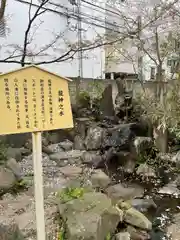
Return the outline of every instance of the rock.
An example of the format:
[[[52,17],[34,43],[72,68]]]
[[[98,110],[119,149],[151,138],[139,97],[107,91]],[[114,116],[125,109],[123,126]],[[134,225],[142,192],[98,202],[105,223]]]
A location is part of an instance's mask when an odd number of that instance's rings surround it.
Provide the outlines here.
[[[26,156],[30,155],[32,153],[31,150],[24,147],[21,148],[21,153],[23,157]]]
[[[76,135],[74,139],[74,144],[73,148],[77,150],[85,150],[85,146],[84,141],[81,136],[77,135]]]
[[[59,129],[57,130],[49,131],[47,136],[46,137],[48,142],[52,144],[59,143],[67,140],[67,139],[71,141],[73,141],[74,135],[73,129]]]
[[[170,240],[168,239],[173,240],[177,240],[177,238],[171,239],[173,238],[169,238],[169,236],[165,233],[167,232],[163,232],[165,231],[159,229],[157,230],[152,229],[152,231],[150,233],[150,239],[157,240],[166,240],[166,239]]]
[[[109,185],[111,181],[109,177],[101,170],[95,170],[92,174],[91,179],[93,187],[96,187],[105,188]]]
[[[16,178],[12,171],[6,168],[1,166],[0,169],[0,190],[7,190],[14,186],[15,182],[16,182]]]
[[[3,225],[5,224],[0,224],[0,239],[3,240],[25,240],[25,239],[19,229],[17,224],[13,223],[15,224]]]
[[[172,157],[172,162],[174,162],[178,168],[179,166],[180,168],[180,151],[178,151],[176,155]]]
[[[49,159],[49,156],[43,153],[43,157],[42,161],[43,167],[43,173],[44,175],[49,177],[53,176],[54,177],[59,171],[57,167],[57,163],[56,162]],[[22,169],[23,174],[26,176],[30,176],[34,175],[33,163],[32,156],[32,155],[30,155],[26,157],[21,161],[20,165]]]
[[[92,122],[90,118],[84,117],[86,118],[76,118],[75,121],[75,125],[76,133],[83,139],[85,139],[87,131],[87,130],[92,124]]]
[[[172,197],[172,195],[176,197],[180,196],[180,190],[178,189],[175,181],[171,182],[167,184],[158,191],[159,194],[167,195],[171,195]]]
[[[122,83],[122,79],[117,79],[116,82],[118,89],[118,93],[115,99],[115,111],[117,116],[121,119],[128,118],[130,115],[131,117],[132,105],[132,93],[126,91],[124,83]]]
[[[157,154],[157,158],[161,163],[165,163],[168,164],[166,163],[176,164],[176,157],[175,159],[176,154],[168,153],[161,153]]]
[[[49,145],[49,142],[46,136],[45,131],[42,136],[42,145],[47,146]]]
[[[131,205],[136,209],[141,212],[146,212],[151,208],[157,208],[157,206],[153,200],[154,199],[132,199],[130,202]]]
[[[17,180],[21,180],[23,176],[22,171],[20,166],[16,161],[14,158],[10,158],[6,163],[6,167],[10,169],[14,174],[17,179]]]
[[[96,150],[101,148],[103,140],[104,140],[105,134],[106,134],[104,129],[100,127],[96,126],[91,126],[88,130],[86,139],[85,140],[86,149],[89,150]]]
[[[51,144],[48,146],[43,146],[42,148],[43,152],[49,155],[50,154],[61,152],[65,151],[60,147],[60,145],[58,143],[56,144]]]
[[[135,135],[131,129],[131,125],[129,124],[121,124],[113,128],[108,130],[108,135],[105,139],[104,137],[103,146],[103,148],[111,147],[118,148],[118,151],[128,151],[130,150],[130,146]]]
[[[167,235],[171,237],[170,239],[174,240],[178,240],[180,235],[180,213],[176,214],[173,216],[173,223],[167,227]]]
[[[72,150],[73,146],[73,143],[71,141],[67,140],[59,143],[60,147],[61,147],[65,150],[63,151],[68,151]]]
[[[129,239],[136,240],[147,240],[151,239],[150,235],[145,231],[138,229],[135,228],[129,225],[127,227],[127,231],[130,235],[131,238]],[[153,237],[152,239],[154,239]]]
[[[15,161],[21,161],[22,157],[22,150],[20,148],[16,148],[8,147],[6,154],[7,154],[7,158],[13,158],[17,160]]]
[[[28,192],[19,193],[18,195],[9,196],[9,198],[6,193],[6,199],[3,194],[3,200],[0,200],[1,211],[0,218],[0,224],[2,223],[7,225],[8,226],[15,222],[18,226],[19,228],[26,240],[28,239],[35,240],[37,239],[36,232],[36,221],[35,210],[34,191],[31,191],[31,194],[28,190]],[[52,197],[46,197],[46,194],[44,204],[45,212],[46,234],[47,239],[51,239],[56,236],[58,224],[56,224],[55,219],[55,218],[57,214],[57,206],[52,203],[53,199]],[[8,240],[20,240],[19,238],[15,238],[15,239],[8,238]],[[4,239],[0,234],[0,239]]]
[[[67,177],[75,177],[79,176],[82,172],[82,168],[73,166],[64,166],[66,167],[62,167],[58,170],[65,175]]]
[[[103,144],[103,148],[112,147],[119,149],[116,151],[124,151],[131,152],[133,143],[136,136],[141,136],[141,135],[143,132],[143,126],[137,123],[129,123],[127,124],[120,124],[114,127],[115,128],[110,128],[107,130],[108,134],[108,135],[104,140]]]
[[[91,167],[96,168],[103,167],[104,165],[104,161],[103,157],[96,152],[90,151],[88,152],[84,152],[82,156],[82,162],[90,166]]]
[[[82,155],[83,155],[83,151],[77,150],[73,150],[71,151],[63,152],[59,152],[52,154],[49,156],[51,160],[58,162],[57,163],[58,166],[60,164],[58,163],[65,161],[63,160],[69,161],[71,158],[71,162],[74,162],[81,161]]]
[[[36,234],[36,220],[34,211],[27,209],[26,211],[19,215],[17,215],[15,219],[18,224],[21,231],[26,237],[26,239],[37,239]],[[57,225],[54,227],[53,221],[57,213],[57,207],[55,206],[48,206],[48,208],[46,207],[45,215],[46,231],[46,239],[50,239],[53,237],[51,236],[56,236],[57,232]],[[30,238],[30,237],[34,237],[35,238]]]
[[[175,181],[177,188],[180,189],[180,176],[179,174]]]
[[[134,208],[129,208],[129,209],[125,211],[124,216],[124,220],[125,222],[142,229],[149,230],[153,229],[152,228],[152,223],[141,213]]]
[[[168,151],[168,128],[164,128],[163,126],[159,126],[155,127],[154,125],[153,132],[153,136],[155,145],[158,150],[163,153],[167,153]]]
[[[32,138],[28,139],[27,140],[25,143],[25,148],[31,151],[32,151]],[[42,143],[42,145],[43,145],[43,144]]]
[[[115,240],[130,240],[130,234],[127,232],[121,232],[115,235]]]
[[[72,200],[64,204],[60,203],[58,205],[60,214],[65,223],[65,228],[67,235],[67,240],[82,240],[80,239],[89,240],[104,240],[109,233],[114,233],[118,224],[122,221],[123,213],[119,208],[119,210],[112,206],[111,201],[105,194],[92,192],[94,193],[85,193],[82,198]]]
[[[90,108],[90,102],[89,100],[89,104],[88,108],[86,107],[81,107],[79,106],[76,112],[76,115],[75,116],[79,118],[84,118],[88,117],[91,118],[92,116],[92,112]]]
[[[134,141],[134,145],[137,153],[138,155],[141,154],[145,154],[147,150],[150,150],[153,146],[153,142],[151,138],[149,137],[136,137]]]
[[[120,166],[123,166],[123,170],[128,173],[133,173],[135,169],[136,163],[136,155],[134,153],[125,151],[122,151],[114,153],[115,156],[117,156],[116,162],[117,160],[118,162],[117,168],[120,164]]]
[[[117,200],[121,199],[126,200],[132,199],[136,197],[141,197],[144,193],[144,189],[139,186],[129,187],[125,187],[120,183],[115,185],[114,185],[107,188],[106,191],[109,197],[113,199]]]
[[[144,178],[148,178],[152,177],[156,178],[157,177],[156,174],[155,170],[150,166],[148,164],[144,163],[145,164],[140,164],[140,165],[137,169],[136,173]]]
[[[20,148],[24,146],[26,141],[31,138],[31,134],[29,133],[24,133],[22,134],[12,134],[8,135],[0,136],[0,141],[1,141],[9,146],[12,146],[14,148]],[[13,157],[12,155],[11,157]]]
[[[114,106],[112,96],[112,86],[110,83],[105,89],[103,93],[102,94],[102,98],[100,102],[100,115],[103,117],[111,116],[115,116]]]
[[[129,173],[133,173],[135,169],[136,163],[137,162],[133,159],[129,158],[125,164],[124,164],[123,168],[124,172]]]
[[[60,146],[60,144],[58,143],[54,143],[56,144],[51,144],[47,146],[50,152],[53,153],[62,152],[63,150]]]

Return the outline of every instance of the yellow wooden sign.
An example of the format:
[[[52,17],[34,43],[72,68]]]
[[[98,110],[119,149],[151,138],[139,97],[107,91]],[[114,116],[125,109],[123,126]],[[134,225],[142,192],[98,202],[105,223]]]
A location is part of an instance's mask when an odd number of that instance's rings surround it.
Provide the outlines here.
[[[59,76],[36,66],[33,65],[0,75],[0,109],[1,113],[0,120],[0,135],[30,132],[43,131],[56,129],[73,128],[73,122],[68,86],[68,79]]]

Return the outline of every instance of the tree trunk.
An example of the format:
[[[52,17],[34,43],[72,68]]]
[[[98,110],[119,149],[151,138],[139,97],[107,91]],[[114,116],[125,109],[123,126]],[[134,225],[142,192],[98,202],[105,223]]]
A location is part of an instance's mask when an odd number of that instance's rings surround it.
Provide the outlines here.
[[[156,95],[156,96],[158,100],[162,100],[161,99],[163,92],[163,80],[162,67],[162,63],[161,61],[157,67],[157,80],[156,78],[157,82]]]
[[[4,16],[6,5],[7,0],[1,0],[0,13],[0,21]]]

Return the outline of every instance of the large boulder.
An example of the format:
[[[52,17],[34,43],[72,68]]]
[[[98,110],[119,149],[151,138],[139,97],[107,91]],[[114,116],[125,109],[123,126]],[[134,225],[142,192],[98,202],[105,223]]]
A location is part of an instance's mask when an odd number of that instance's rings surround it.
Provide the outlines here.
[[[105,89],[102,95],[102,98],[100,104],[100,114],[103,118],[109,116],[115,116],[114,106],[113,102],[112,93],[112,86],[110,83]]]
[[[62,167],[59,169],[62,174],[66,177],[72,178],[77,177],[81,174],[82,174],[82,169],[83,168],[79,167],[69,165],[67,166]]]
[[[144,189],[141,187],[137,185],[138,186],[133,186],[125,187],[121,183],[108,187],[106,191],[108,196],[112,199],[117,200],[124,199],[122,200],[127,200],[132,199],[136,197],[142,197],[144,193]]]
[[[0,224],[0,239],[3,240],[25,240],[25,239],[19,229],[17,225],[18,224],[12,224],[6,225],[4,224]]]
[[[110,177],[105,174],[102,170],[98,169],[99,170],[94,170],[93,174],[92,172],[91,180],[93,187],[96,187],[105,188],[109,185],[111,181]]]
[[[91,167],[96,168],[103,167],[104,165],[104,161],[103,156],[99,154],[95,151],[87,151],[83,153],[82,157],[82,161],[85,165],[86,164]]]
[[[74,143],[73,148],[77,150],[85,150],[85,146],[83,138],[79,135],[76,135],[74,139]]]
[[[14,186],[14,185],[16,182],[17,181],[15,176],[13,172],[10,170],[2,166],[0,168],[0,189],[1,191],[5,191],[9,189]]]
[[[163,186],[163,187],[159,189],[158,193],[163,195],[179,197],[180,195],[180,190],[178,188],[176,181],[173,181],[169,183]]]
[[[126,210],[124,216],[124,221],[127,223],[142,229],[147,230],[151,230],[152,228],[152,223],[148,220],[146,216],[134,208],[130,208]]]
[[[134,144],[136,151],[137,154],[144,154],[148,151],[152,149],[153,145],[153,141],[152,138],[148,137],[136,137],[134,141]]]
[[[14,174],[17,179],[17,180],[21,180],[23,176],[22,171],[20,166],[16,161],[14,158],[10,158],[6,163],[6,167],[10,169]]]
[[[74,129],[59,129],[57,130],[49,131],[46,137],[47,141],[51,143],[57,143],[65,141],[68,139],[68,140],[73,141],[74,135],[75,134],[73,130]]]
[[[81,162],[81,158],[83,154],[83,151],[77,150],[73,150],[71,151],[63,152],[59,152],[52,154],[49,156],[51,160],[55,161],[58,164],[56,165],[63,166],[65,162],[65,166],[68,162],[75,163]]]
[[[139,175],[141,176],[145,179],[146,177],[146,179],[151,178],[155,178],[157,177],[156,172],[153,168],[154,167],[150,166],[146,163],[142,164],[140,164],[139,167],[138,167],[136,172],[138,176]]]
[[[115,235],[115,240],[130,240],[130,234],[127,232],[121,232]]]
[[[66,140],[64,141],[59,143],[60,147],[63,147],[61,148],[65,151],[69,151],[72,150],[73,146],[73,142],[69,141],[70,140]]]
[[[101,148],[102,146],[103,141],[106,135],[106,133],[104,129],[98,126],[92,126],[88,129],[87,134],[85,141],[86,149],[89,150],[96,150]]]
[[[84,117],[86,118],[76,118],[75,121],[75,131],[77,135],[81,136],[82,139],[85,139],[87,130],[92,124],[92,120],[90,118]]]
[[[31,139],[31,134],[29,133],[24,133],[22,134],[12,134],[8,135],[0,136],[0,141],[8,145],[8,146],[12,146],[14,148],[19,148],[23,147],[28,139]]]
[[[111,200],[104,194],[100,193],[91,192],[89,193],[85,193],[82,198],[75,199],[68,202],[64,203],[59,202],[58,207],[59,205],[59,212],[64,222],[68,240],[82,240],[80,239],[89,240],[105,240],[109,233],[114,233],[119,223],[122,222],[123,212],[112,206]]]
[[[145,128],[139,123],[130,123],[126,124],[120,124],[114,127],[115,128],[110,128],[107,130],[108,134],[108,136],[104,139],[103,146],[105,148],[110,147],[114,147],[118,148],[119,151],[131,151],[131,150],[133,143],[134,140],[136,136],[140,136],[145,133],[144,132],[143,128]]]
[[[175,156],[172,157],[172,162],[174,162],[178,168],[179,166],[180,168],[180,151],[178,151]]]
[[[137,156],[136,155],[133,151],[133,150],[130,152],[123,151],[117,152],[118,162],[122,167],[123,165],[123,170],[128,173],[133,173],[135,169],[136,164],[136,160]]]
[[[61,148],[63,147],[60,147],[59,143],[54,143],[56,144],[51,144],[47,146],[42,146],[42,151],[45,153],[49,155],[55,153],[61,152],[65,151]]]
[[[146,212],[150,209],[156,209],[157,207],[157,206],[153,200],[154,199],[132,199],[130,202],[131,205],[136,209],[141,212]]]
[[[21,161],[22,157],[22,149],[18,148],[16,148],[8,147],[7,150],[6,155],[7,153],[7,158],[13,158],[17,160],[15,161]]]
[[[130,235],[130,239],[135,240],[149,240],[151,239],[150,235],[147,233],[147,231],[133,227],[133,226],[128,225],[127,230],[127,231]],[[153,239],[155,240],[157,238],[152,238]],[[157,240],[160,240],[158,237]]]

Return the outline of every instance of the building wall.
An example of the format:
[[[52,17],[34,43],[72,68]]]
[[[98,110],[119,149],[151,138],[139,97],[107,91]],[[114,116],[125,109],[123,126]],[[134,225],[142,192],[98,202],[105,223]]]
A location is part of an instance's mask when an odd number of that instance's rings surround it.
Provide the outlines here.
[[[129,73],[138,73],[138,49],[135,45],[135,40],[125,39],[122,43],[117,46],[115,44],[106,46],[105,50],[106,62],[105,67],[105,71],[109,73],[114,72]],[[140,16],[144,19],[146,19],[147,9],[153,9],[153,5],[158,4],[158,1],[142,1],[138,3],[137,1],[130,0],[122,3],[121,1],[111,1],[114,2],[114,6],[112,2],[112,7],[109,7],[108,0],[106,5],[107,11],[106,16],[107,26],[109,22],[115,23],[118,26],[116,30],[127,33],[127,26],[123,19],[122,15],[124,11],[124,16],[128,18],[128,15],[135,20]],[[158,29],[159,31],[159,41],[163,42],[167,37],[170,31],[171,32],[177,33],[179,26],[179,16],[178,19],[173,20],[171,16],[167,17],[168,16],[164,17],[163,21],[156,24],[160,24]],[[146,81],[152,80],[151,77],[151,68],[155,67],[155,75],[157,72],[157,67],[152,59],[144,52],[142,52],[142,58],[143,80]],[[152,44],[154,41],[154,36],[153,27],[145,29],[141,32],[141,39],[145,40],[145,44]],[[163,69],[165,70],[164,77],[165,80],[172,78],[172,74],[169,67],[167,65],[167,58],[165,58],[163,64]],[[112,40],[120,38],[123,34],[116,33],[108,30],[108,38]],[[109,10],[117,12],[117,15],[113,15],[109,13]],[[157,53],[155,52],[153,57],[157,60]],[[146,49],[152,49],[152,46],[146,46]],[[137,29],[132,27],[128,30],[129,32],[134,29]],[[148,51],[152,57],[152,51]],[[175,79],[176,75],[173,76]],[[116,51],[118,47],[118,51]]]

